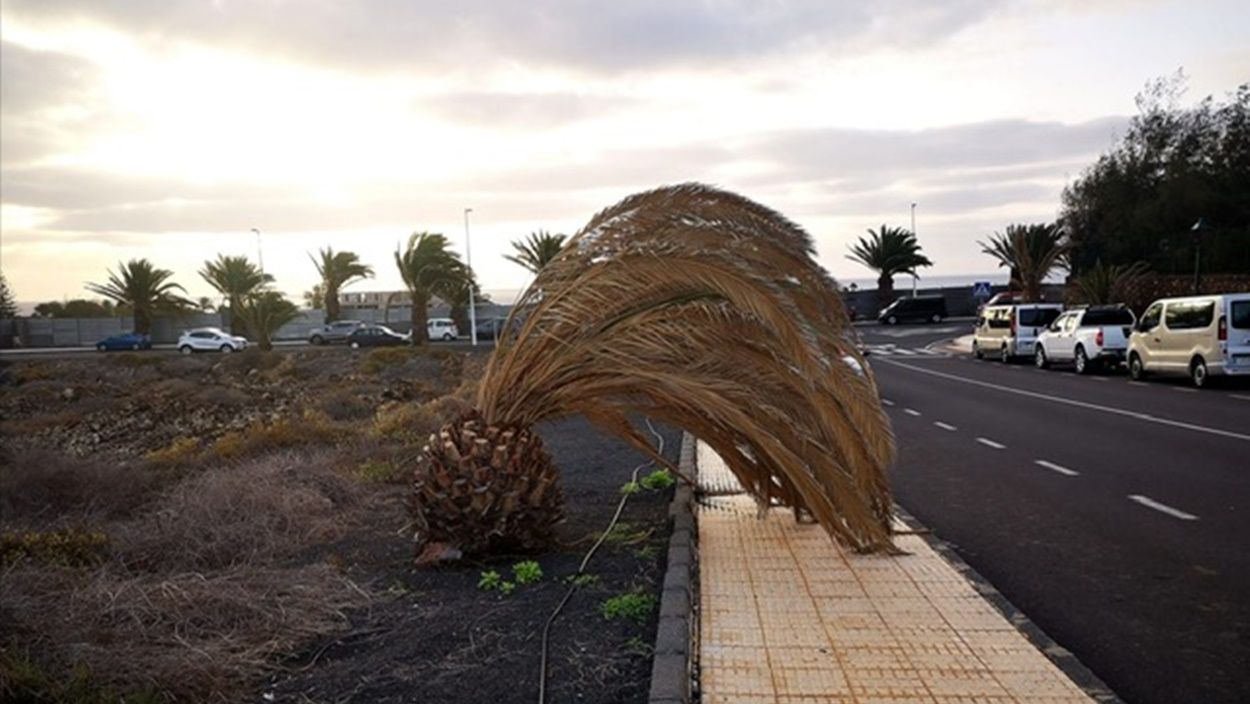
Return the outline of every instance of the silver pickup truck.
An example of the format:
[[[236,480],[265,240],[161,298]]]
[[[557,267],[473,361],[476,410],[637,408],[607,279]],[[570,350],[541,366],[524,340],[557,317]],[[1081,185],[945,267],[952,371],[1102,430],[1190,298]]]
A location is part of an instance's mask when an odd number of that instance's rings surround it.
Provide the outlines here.
[[[309,342],[314,345],[320,345],[346,341],[348,336],[355,330],[365,324],[360,320],[339,320],[314,329],[309,335]]]
[[[1078,374],[1085,374],[1099,367],[1114,367],[1124,363],[1130,334],[1135,321],[1133,312],[1124,306],[1092,306],[1087,308],[1066,311],[1038,336],[1034,358],[1037,368],[1045,368],[1056,363],[1071,363]]]

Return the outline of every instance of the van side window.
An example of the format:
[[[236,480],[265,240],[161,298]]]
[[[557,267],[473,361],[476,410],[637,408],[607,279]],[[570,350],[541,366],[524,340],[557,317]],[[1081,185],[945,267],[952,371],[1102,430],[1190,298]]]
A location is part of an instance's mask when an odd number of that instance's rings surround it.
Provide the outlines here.
[[[1180,302],[1167,304],[1165,314],[1165,321],[1168,328],[1173,330],[1192,329],[1201,329],[1209,326],[1214,318],[1214,301],[1204,302]]]
[[[1162,308],[1162,304],[1156,303],[1148,308],[1142,316],[1140,320],[1140,329],[1144,331],[1153,329],[1159,325]]]
[[[1250,301],[1235,301],[1231,303],[1231,312],[1229,325],[1233,328],[1245,330],[1250,329]]]
[[[1072,332],[1077,327],[1078,315],[1072,314],[1074,315],[1067,315],[1063,322],[1063,332]]]
[[[999,309],[991,313],[989,317],[990,327],[1000,329],[1010,327],[1010,317],[1013,312],[1009,309]]]

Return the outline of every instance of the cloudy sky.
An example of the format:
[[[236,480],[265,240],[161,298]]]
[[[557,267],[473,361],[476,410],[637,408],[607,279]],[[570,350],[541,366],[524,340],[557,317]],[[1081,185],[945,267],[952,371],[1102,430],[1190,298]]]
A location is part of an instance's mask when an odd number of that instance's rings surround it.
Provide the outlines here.
[[[265,268],[295,297],[317,279],[306,253],[326,245],[356,251],[379,272],[358,290],[400,288],[391,253],[412,230],[442,231],[463,247],[465,208],[471,208],[473,262],[486,289],[501,297],[527,284],[526,272],[502,259],[510,241],[538,228],[572,233],[595,211],[641,188],[694,179],[730,188],[782,211],[813,232],[823,264],[840,279],[872,276],[844,256],[848,242],[883,222],[908,227],[910,203],[917,202],[917,230],[937,277],[992,271],[974,241],[1010,222],[1053,219],[1062,185],[1111,144],[1134,110],[1133,97],[1148,80],[1185,68],[1191,98],[1225,94],[1250,77],[1250,3],[1165,0],[720,0],[395,2],[390,0],[5,0],[0,7],[0,264],[21,301],[83,296],[82,282],[101,279],[117,261],[143,256],[172,271],[194,296],[211,292],[194,272],[217,253],[256,255],[255,227],[262,231]]]

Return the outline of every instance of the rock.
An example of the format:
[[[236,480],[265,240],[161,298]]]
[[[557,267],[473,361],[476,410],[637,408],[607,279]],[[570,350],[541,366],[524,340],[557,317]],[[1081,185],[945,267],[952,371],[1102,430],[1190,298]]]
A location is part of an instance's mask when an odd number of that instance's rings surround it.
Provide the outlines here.
[[[61,393],[62,398],[66,401],[72,401],[76,399],[78,395],[74,387],[66,387]]]

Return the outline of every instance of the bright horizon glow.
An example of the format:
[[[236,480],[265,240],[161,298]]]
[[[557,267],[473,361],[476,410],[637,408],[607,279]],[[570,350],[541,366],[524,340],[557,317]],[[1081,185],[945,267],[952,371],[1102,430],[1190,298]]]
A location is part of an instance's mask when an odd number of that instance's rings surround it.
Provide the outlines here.
[[[845,259],[846,245],[881,223],[907,227],[914,201],[920,242],[936,266],[923,274],[930,279],[995,270],[974,242],[1009,224],[1054,219],[1062,187],[1110,145],[1133,111],[1133,97],[1147,81],[1185,67],[1192,99],[1231,91],[1250,77],[1250,52],[1241,36],[1250,13],[1242,3],[1018,1],[948,9],[923,4],[899,11],[796,2],[787,11],[749,7],[779,37],[756,36],[747,23],[723,36],[697,11],[616,9],[645,30],[611,47],[613,32],[631,30],[629,21],[605,30],[592,13],[535,26],[558,37],[521,46],[498,33],[531,19],[509,4],[471,3],[472,23],[423,6],[411,17],[389,17],[390,6],[309,10],[303,25],[261,31],[283,11],[272,3],[202,5],[173,1],[150,15],[119,6],[85,4],[74,10],[12,0],[0,10],[4,65],[0,206],[0,266],[23,303],[89,296],[82,284],[102,280],[119,261],[143,256],[171,271],[192,297],[213,294],[195,271],[219,253],[257,256],[253,226],[263,232],[265,266],[296,302],[317,280],[307,254],[327,245],[358,252],[379,274],[350,290],[402,289],[392,252],[414,230],[442,232],[462,251],[464,207],[472,207],[474,265],[486,291],[507,294],[528,285],[529,273],[503,259],[510,242],[538,229],[571,234],[596,211],[639,189],[695,179],[735,190],[787,215],[813,233],[821,263],[840,279],[870,279],[873,273]],[[424,51],[391,23],[413,31],[448,32],[446,51]],[[361,51],[308,27],[350,27]],[[655,28],[680,27],[692,40],[667,42]],[[604,43],[581,39],[607,30]]]

